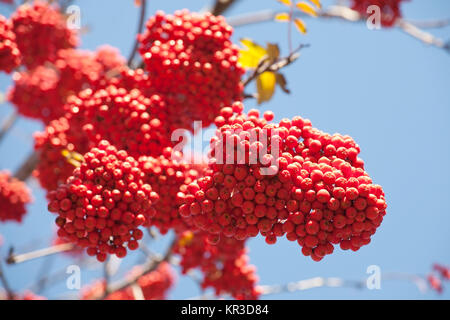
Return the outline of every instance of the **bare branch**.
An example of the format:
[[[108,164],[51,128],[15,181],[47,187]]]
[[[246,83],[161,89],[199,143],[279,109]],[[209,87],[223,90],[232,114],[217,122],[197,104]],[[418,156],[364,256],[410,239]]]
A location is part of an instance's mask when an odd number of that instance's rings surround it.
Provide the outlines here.
[[[223,15],[225,11],[226,11],[233,5],[238,1],[236,0],[215,0],[215,2],[212,8],[207,11],[209,11],[214,15]]]
[[[276,72],[297,60],[300,56],[299,51],[304,48],[310,45],[300,45],[299,47],[286,57],[278,59],[275,61],[271,61],[267,59],[262,60],[258,66],[254,70],[250,76],[245,80],[243,82],[244,87],[248,85],[252,81],[258,77],[261,74],[268,71],[272,72]]]
[[[16,255],[11,252],[5,261],[9,264],[18,264],[27,261],[47,256],[67,251],[74,249],[74,244],[70,243],[62,244],[46,248],[33,251],[27,253],[21,254]]]
[[[259,288],[261,295],[267,295],[283,293],[289,293],[308,290],[316,288],[326,287],[333,288],[352,288],[358,290],[363,290],[367,288],[366,283],[366,279],[356,280],[348,280],[337,277],[315,277],[313,278],[290,282],[285,284],[267,285],[260,285]],[[385,281],[405,281],[414,283],[421,293],[425,293],[428,288],[427,282],[424,277],[415,274],[399,273],[388,273],[382,274],[381,278]],[[206,300],[220,298],[227,298],[227,295],[217,297],[212,294],[204,294],[199,296],[189,298],[186,300]]]
[[[33,171],[37,165],[39,161],[39,154],[37,151],[33,151],[26,160],[22,164],[20,168],[15,172],[14,177],[22,181],[26,181],[31,175]]]
[[[450,18],[446,19],[438,20],[420,21],[417,21],[407,20],[407,22],[417,27],[417,28],[426,29],[442,28],[446,27],[450,25]]]
[[[133,48],[128,59],[127,64],[130,68],[134,59],[139,45],[138,38],[138,34],[142,33],[144,27],[144,23],[146,8],[147,1],[146,0],[142,0],[140,13],[136,37]]]
[[[138,273],[133,275],[133,277],[120,280],[115,283],[112,283],[109,287],[109,292],[114,292],[122,290],[136,284],[140,277],[141,277],[156,270],[162,262],[169,261],[173,253],[173,249],[176,244],[176,237],[168,247],[163,257],[154,257],[148,262],[144,264],[142,270]],[[98,298],[98,300],[102,300],[106,298],[108,294],[104,294],[104,295]]]
[[[67,268],[65,267],[50,274],[44,275],[29,287],[30,291],[38,293],[42,292],[44,289],[57,284],[63,281],[67,278]],[[88,266],[86,267],[98,266],[98,261],[94,258],[88,257],[84,257],[77,260],[76,264],[80,266]]]
[[[19,117],[17,112],[15,110],[14,112],[10,114],[8,118],[4,121],[0,130],[0,144],[6,134],[13,126],[18,119]]]
[[[14,299],[14,293],[9,284],[4,273],[3,268],[1,261],[0,262],[0,281],[6,292],[8,299]]]
[[[104,295],[108,295],[110,292],[109,288],[110,280],[110,270],[109,265],[110,261],[110,257],[108,257],[104,263],[103,266],[104,279],[105,281]]]
[[[450,24],[450,19],[435,21],[421,22],[409,22],[400,18],[396,24],[396,26],[402,31],[420,41],[426,44],[434,46],[450,52],[450,44],[431,34],[420,29],[422,24],[424,28],[443,27]],[[338,19],[350,22],[363,22],[365,18],[357,12],[345,6],[337,5],[335,6],[331,6],[317,13],[320,18],[329,18]],[[228,23],[234,27],[236,27],[274,20],[275,16],[281,11],[269,10],[261,11],[230,18],[228,19]],[[295,12],[294,16],[306,18],[310,17],[301,12]]]
[[[439,38],[438,38],[431,34],[420,29],[416,26],[411,23],[404,20],[400,20],[397,24],[399,28],[407,34],[415,38],[428,45],[431,45],[445,50],[450,53],[450,46],[449,42],[446,42]]]

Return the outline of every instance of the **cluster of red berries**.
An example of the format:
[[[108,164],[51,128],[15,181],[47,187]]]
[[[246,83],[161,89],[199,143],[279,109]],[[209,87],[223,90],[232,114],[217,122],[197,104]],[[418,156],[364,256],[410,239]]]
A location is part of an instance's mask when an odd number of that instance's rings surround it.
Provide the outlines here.
[[[101,47],[97,51],[92,52],[75,49],[63,49],[58,51],[54,60],[52,63],[48,62],[33,69],[28,71],[17,72],[13,75],[14,85],[8,94],[8,98],[17,108],[18,112],[25,116],[37,119],[41,119],[46,123],[65,114],[64,105],[67,101],[69,96],[73,95],[86,88],[97,89],[108,84],[109,77],[114,76],[114,70],[117,74],[124,63],[124,59],[115,51],[108,47]]]
[[[443,282],[446,281],[450,281],[450,268],[439,264],[434,264],[433,267],[433,272],[428,275],[427,278],[429,285],[432,289],[440,294],[443,292]]]
[[[366,16],[369,14],[367,11],[369,7],[374,5],[379,7],[381,12],[381,21],[382,26],[386,27],[390,27],[394,25],[399,18],[401,18],[401,13],[400,6],[401,2],[406,0],[352,0],[351,8],[356,11],[358,11],[361,15]]]
[[[289,241],[297,241],[302,248],[302,253],[316,261],[333,252],[335,243],[343,249],[356,250],[369,243],[371,237],[381,223],[386,212],[386,205],[382,188],[374,184],[363,168],[365,163],[358,157],[360,148],[350,137],[338,134],[330,135],[312,127],[309,120],[295,117],[291,120],[283,119],[277,124],[268,123],[273,117],[273,113],[267,113],[261,119],[257,110],[251,110],[247,115],[242,113],[243,107],[238,101],[231,107],[224,108],[216,121],[218,128],[216,136],[211,139],[210,162],[202,177],[187,186],[188,193],[184,195],[184,204],[180,206],[180,215],[191,220],[196,227],[209,233],[209,241],[216,242],[223,236],[242,240],[262,234],[270,245],[275,243],[277,238],[285,235]]]
[[[149,97],[144,96],[139,89],[128,90],[111,85],[96,91],[87,89],[79,93],[78,97],[70,101],[66,107],[70,113],[84,121],[83,130],[89,139],[94,142],[102,139],[106,139],[119,148],[125,150],[132,156],[137,158],[142,155],[160,155],[164,148],[172,144],[170,134],[168,121],[165,117],[166,102],[158,95],[153,95]]]
[[[79,154],[83,154],[89,150],[89,143],[81,128],[82,126],[70,114],[65,117],[50,121],[43,132],[39,132],[34,134],[35,144],[35,150],[38,151],[39,159],[37,166],[33,173],[40,183],[41,186],[48,191],[55,190],[60,184],[64,183],[74,170],[74,164],[72,160],[79,161],[82,159],[75,159]]]
[[[16,42],[22,57],[22,62],[28,69],[32,69],[37,66],[41,65],[48,61],[52,62],[56,59],[58,50],[63,49],[72,48],[76,46],[78,42],[76,33],[68,28],[64,15],[60,13],[59,9],[46,2],[38,1],[34,1],[33,4],[22,4],[12,15],[11,20],[14,32],[16,36]]]
[[[151,186],[143,183],[143,175],[136,160],[128,155],[126,151],[119,150],[103,139],[99,144],[84,155],[84,160],[79,167],[74,170],[73,175],[68,178],[66,184],[62,184],[54,191],[50,192],[48,196],[50,200],[48,207],[49,211],[59,214],[55,222],[59,227],[58,236],[87,249],[88,255],[97,257],[98,261],[105,261],[107,254],[114,254],[118,257],[124,257],[127,253],[127,249],[134,250],[138,248],[138,240],[142,239],[144,233],[138,228],[143,225],[148,225],[148,218],[154,214],[151,204],[155,196],[152,192]]]
[[[25,206],[31,201],[31,197],[30,192],[25,183],[16,179],[10,175],[10,173],[6,171],[0,171],[0,221],[12,221],[21,222],[26,212]]]
[[[15,35],[12,31],[11,25],[10,21],[3,16],[0,15],[0,71],[5,71],[3,72],[10,73],[14,69],[19,66],[21,60],[20,53],[17,47],[15,40]]]
[[[245,70],[238,64],[238,49],[230,40],[233,29],[226,23],[225,18],[215,16],[209,13],[192,13],[186,10],[181,10],[172,15],[167,15],[162,12],[158,12],[147,21],[145,32],[139,36],[140,46],[140,51],[153,86],[159,94],[164,95],[168,104],[168,122],[172,125],[172,129],[180,128],[193,129],[193,120],[201,120],[204,127],[208,126],[212,123],[220,108],[242,99],[243,88],[240,80]]]
[[[166,262],[162,262],[157,269],[144,275],[139,277],[137,281],[137,284],[141,291],[142,297],[145,300],[163,300],[167,298],[168,291],[173,285],[175,281],[175,274],[170,264]],[[100,297],[104,294],[105,288],[105,281],[98,281],[92,285],[83,289],[82,294],[82,300],[92,300]],[[134,292],[132,287],[127,287],[121,290],[110,293],[105,299],[108,300],[134,300],[138,298]],[[128,276],[133,278],[136,273],[141,274],[139,267],[135,267]]]
[[[194,269],[199,269],[204,275],[201,285],[203,289],[209,288],[213,288],[217,296],[226,294],[230,295],[236,299],[257,299],[260,293],[257,286],[258,278],[256,275],[256,268],[249,264],[249,259],[245,247],[245,242],[231,238],[222,238],[217,244],[211,244],[207,233],[200,231],[195,232],[191,231],[186,231],[178,236],[178,241],[176,246],[173,251],[181,256],[180,264],[184,274]]]
[[[171,148],[167,146],[159,157],[150,157],[144,156],[139,158],[140,169],[145,173],[144,182],[152,186],[152,190],[158,194],[159,200],[153,204],[156,213],[150,220],[150,225],[157,227],[162,234],[166,233],[170,230],[174,230],[179,233],[189,228],[184,219],[180,217],[178,209],[183,200],[178,197],[186,191],[186,186],[199,177],[199,168],[189,164],[183,160],[183,156],[180,151],[175,151]]]

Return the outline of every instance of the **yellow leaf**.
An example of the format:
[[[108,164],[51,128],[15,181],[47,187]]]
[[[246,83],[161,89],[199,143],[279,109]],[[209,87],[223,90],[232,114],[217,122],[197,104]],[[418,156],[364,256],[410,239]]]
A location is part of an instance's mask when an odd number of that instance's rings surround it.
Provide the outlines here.
[[[81,162],[78,161],[74,159],[70,158],[71,159],[67,159],[67,162],[75,167],[77,167],[77,168],[81,166]]]
[[[179,245],[179,246],[183,247],[187,246],[191,244],[194,237],[194,233],[191,231],[187,231],[180,239],[178,243]]]
[[[258,55],[263,56],[267,53],[265,49],[261,46],[254,42],[250,39],[246,38],[244,38],[240,40],[241,43],[250,50],[254,52]]]
[[[321,6],[320,0],[308,0],[311,2],[318,8],[319,8],[320,10]]]
[[[296,18],[294,21],[295,24],[297,28],[301,33],[306,34],[306,32],[307,32],[305,23],[300,19]]]
[[[67,162],[72,165],[76,167],[80,167],[82,162],[84,161],[84,157],[80,154],[74,151],[70,151],[66,149],[63,149],[61,152],[62,156],[65,157]]]
[[[70,156],[70,151],[66,149],[63,149],[61,152],[62,156],[66,158],[69,158]]]
[[[275,17],[275,21],[284,22],[285,22],[290,20],[290,17],[288,13],[277,13]]]
[[[257,77],[256,82],[258,96],[257,99],[258,104],[261,104],[262,102],[269,101],[272,97],[274,93],[276,84],[276,77],[275,73],[268,71],[266,71]]]
[[[311,16],[315,17],[319,16],[318,15],[314,8],[309,4],[305,2],[298,2],[296,5],[296,7],[305,13]]]
[[[243,67],[250,68],[256,68],[263,57],[267,56],[267,50],[255,43],[249,39],[241,39],[240,42],[248,49],[241,49],[239,56],[239,62]]]
[[[291,0],[278,0],[279,2],[287,6],[291,6],[292,4]]]
[[[78,161],[84,161],[84,158],[82,154],[81,156],[81,154],[74,151],[71,154],[72,158]]]

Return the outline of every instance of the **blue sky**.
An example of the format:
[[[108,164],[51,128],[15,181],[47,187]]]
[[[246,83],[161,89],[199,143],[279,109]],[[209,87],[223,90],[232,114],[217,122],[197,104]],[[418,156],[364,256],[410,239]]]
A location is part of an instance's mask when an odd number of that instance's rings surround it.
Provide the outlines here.
[[[435,261],[450,265],[450,214],[448,204],[450,193],[450,145],[447,141],[450,137],[450,56],[442,50],[427,46],[397,30],[369,31],[364,24],[307,19],[309,33],[305,36],[294,33],[293,44],[310,43],[297,62],[283,71],[288,81],[292,93],[287,95],[279,91],[270,102],[261,106],[261,110],[273,110],[277,119],[299,115],[311,119],[314,126],[329,133],[338,132],[351,135],[361,147],[367,170],[375,182],[383,186],[389,207],[385,219],[369,245],[355,253],[336,250],[334,254],[317,263],[303,256],[297,244],[283,240],[269,247],[261,237],[249,241],[251,262],[257,266],[261,284],[280,284],[320,276],[358,280],[367,277],[366,270],[369,265],[378,265],[383,273],[427,274]],[[133,46],[138,10],[131,1],[80,0],[74,2],[81,7],[81,23],[89,29],[82,37],[82,48],[93,49],[105,43],[118,47],[126,57]],[[5,243],[0,252],[4,256],[11,244],[20,252],[47,246],[53,231],[53,216],[47,212],[44,194],[35,181],[29,181],[35,200],[29,207],[29,212],[23,224],[7,223],[0,226]],[[440,296],[431,291],[422,295],[411,282],[382,280],[381,290],[358,290],[350,288],[324,288],[266,296],[275,299],[450,299],[450,287]],[[0,169],[15,170],[32,149],[32,133],[43,128],[37,122],[21,119],[0,145]],[[71,259],[59,256],[48,260],[30,261],[19,265],[6,267],[6,273],[14,289],[21,290],[32,285],[44,269],[60,270],[73,263]],[[267,42],[278,43],[283,53],[287,53],[287,25],[273,22],[261,23],[235,29],[234,41],[247,36],[261,44]],[[404,16],[414,20],[448,18],[450,14],[450,2],[445,0],[414,0],[403,5]],[[207,0],[177,1],[150,0],[147,17],[159,9],[169,12],[186,7],[192,10],[199,10],[207,4]],[[283,9],[275,0],[241,1],[226,14],[230,16],[268,8]],[[198,286],[191,278],[179,277],[177,286],[171,291],[170,298],[183,299],[199,294]],[[63,282],[42,292],[50,298],[67,297],[77,293],[66,289]],[[93,268],[82,268],[82,283],[87,284],[93,279],[101,276],[102,272],[95,264]],[[127,271],[131,265],[143,257],[136,253],[124,261],[117,277]],[[9,76],[0,74],[0,91],[5,92],[11,83]],[[4,120],[13,109],[8,103],[0,105],[0,120]],[[430,30],[444,39],[450,39],[450,28]],[[151,244],[155,251],[163,248],[168,239],[164,238]],[[11,13],[4,5],[0,5],[0,13],[4,15]],[[256,106],[254,101],[246,101],[247,110]]]

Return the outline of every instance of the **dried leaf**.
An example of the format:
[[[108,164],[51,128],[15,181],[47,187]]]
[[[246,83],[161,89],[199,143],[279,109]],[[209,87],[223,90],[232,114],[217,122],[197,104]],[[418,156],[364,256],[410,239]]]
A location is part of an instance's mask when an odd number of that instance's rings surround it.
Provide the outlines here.
[[[292,4],[291,0],[279,0],[277,1],[287,6],[291,6]]]
[[[287,81],[283,74],[279,73],[277,73],[276,76],[276,82],[285,93],[290,94],[290,90],[287,87]]]
[[[275,21],[284,22],[286,22],[290,20],[290,15],[287,13],[277,13],[275,17]]]
[[[257,99],[257,103],[260,104],[271,99],[275,91],[276,81],[276,77],[275,73],[268,71],[266,71],[258,76],[256,80],[257,91],[258,95]]]
[[[311,2],[319,9],[321,9],[322,5],[321,7],[321,4],[320,0],[308,0]]]
[[[301,20],[302,19],[297,18],[293,20],[295,21],[294,22],[297,28],[301,33],[306,34],[306,32],[307,32],[305,23]]]
[[[267,50],[255,43],[250,39],[241,39],[240,42],[247,48],[240,50],[239,58],[239,62],[243,67],[250,68],[256,68],[263,57],[267,56]]]
[[[306,2],[301,1],[303,2],[298,2],[296,5],[297,8],[303,12],[311,16],[316,17],[318,16],[317,12],[315,10],[311,5]]]
[[[279,48],[277,44],[268,43],[267,46],[267,54],[270,61],[275,61],[279,58],[280,52]]]

